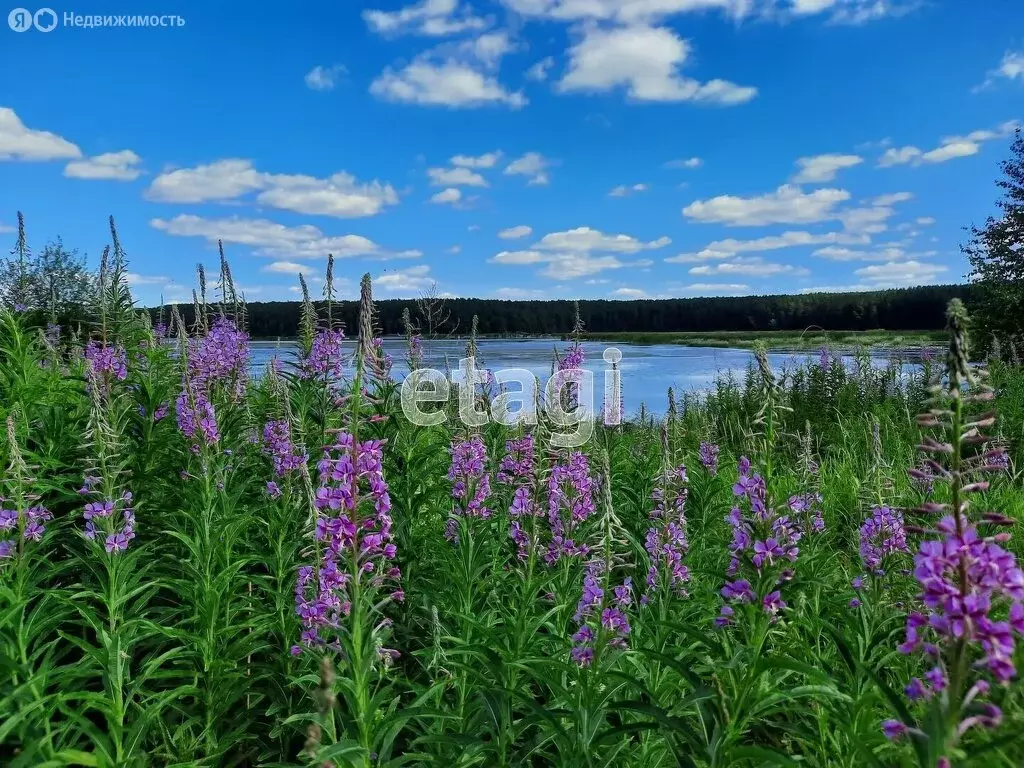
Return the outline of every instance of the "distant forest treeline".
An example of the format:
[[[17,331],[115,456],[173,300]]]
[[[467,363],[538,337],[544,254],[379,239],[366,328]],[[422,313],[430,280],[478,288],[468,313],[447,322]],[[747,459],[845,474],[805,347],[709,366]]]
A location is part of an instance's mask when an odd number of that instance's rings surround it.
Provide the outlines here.
[[[975,291],[970,285],[944,285],[866,292],[734,297],[710,297],[655,300],[579,300],[579,310],[587,332],[635,331],[640,332],[801,330],[813,326],[836,331],[874,330],[934,330],[944,328],[946,307],[950,299],[957,296],[970,305]],[[445,319],[436,332],[468,334],[474,314],[479,317],[479,334],[514,335],[566,334],[573,328],[575,304],[569,300],[531,301],[461,298],[433,299],[431,314]],[[247,304],[247,327],[254,338],[295,337],[301,312],[301,302],[257,302]],[[379,329],[386,335],[403,333],[402,312],[408,307],[414,323],[424,330],[424,306],[417,299],[389,299],[377,301]],[[357,326],[358,301],[337,301],[332,308],[333,317],[354,331]],[[192,305],[178,307],[189,324],[194,318]],[[154,322],[162,315],[166,322],[169,308],[152,308]]]

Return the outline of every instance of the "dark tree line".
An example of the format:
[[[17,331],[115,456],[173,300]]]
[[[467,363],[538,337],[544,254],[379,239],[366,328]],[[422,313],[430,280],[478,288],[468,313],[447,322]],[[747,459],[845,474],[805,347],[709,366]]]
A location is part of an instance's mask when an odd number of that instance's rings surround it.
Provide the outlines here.
[[[657,300],[580,300],[579,312],[587,330],[594,333],[624,331],[651,332],[680,332],[800,330],[815,326],[834,331],[873,330],[932,330],[944,328],[946,304],[955,296],[970,304],[975,290],[967,284],[917,287],[870,292],[734,297],[711,297]],[[572,301],[519,301],[488,299],[455,298],[446,300],[445,313],[447,320],[439,333],[468,334],[474,314],[479,317],[480,334],[524,335],[563,334],[573,328],[574,306]],[[302,304],[298,302],[255,302],[247,305],[247,325],[253,338],[294,337],[298,330]],[[418,312],[416,300],[384,300],[377,302],[378,324],[384,335],[403,333],[402,312],[408,307],[415,323]],[[348,330],[357,328],[358,303],[353,301],[334,302],[332,313]],[[187,324],[192,322],[193,308],[189,305],[179,307]],[[169,308],[151,310],[154,320],[169,318]]]

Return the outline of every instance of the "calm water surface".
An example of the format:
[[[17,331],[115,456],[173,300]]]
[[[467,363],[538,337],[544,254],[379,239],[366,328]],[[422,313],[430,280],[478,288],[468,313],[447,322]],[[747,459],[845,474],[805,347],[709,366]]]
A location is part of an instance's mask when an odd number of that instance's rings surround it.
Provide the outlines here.
[[[592,341],[583,343],[586,355],[585,368],[594,372],[598,407],[603,399],[604,374],[610,367],[601,356],[606,349],[613,346],[623,354],[619,366],[622,376],[622,388],[627,414],[634,414],[644,402],[648,409],[657,413],[665,410],[667,389],[672,386],[677,393],[707,390],[719,376],[732,372],[742,378],[754,355],[749,350],[711,347],[694,347],[670,344],[643,345]],[[550,376],[555,348],[561,355],[569,343],[548,339],[485,339],[478,342],[479,354],[477,363],[492,370],[520,368],[529,370],[543,382]],[[457,369],[465,349],[465,339],[424,341],[426,366],[446,371],[446,364],[454,370],[452,380],[459,381]],[[252,369],[259,373],[271,359],[294,360],[297,346],[290,342],[257,341],[252,343]],[[407,372],[405,342],[403,338],[386,338],[384,348],[393,357],[393,376],[400,380]],[[769,361],[777,371],[819,358],[818,353],[769,353]],[[872,365],[882,367],[889,365],[889,358],[883,354],[872,356]],[[354,341],[345,341],[347,350],[354,350]]]

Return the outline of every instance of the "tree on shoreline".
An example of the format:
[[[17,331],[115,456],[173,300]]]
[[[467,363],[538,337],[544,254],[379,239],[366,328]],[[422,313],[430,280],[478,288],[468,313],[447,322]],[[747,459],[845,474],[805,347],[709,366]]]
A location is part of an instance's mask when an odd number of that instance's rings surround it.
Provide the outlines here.
[[[998,218],[990,216],[983,227],[969,227],[971,238],[962,248],[972,267],[970,277],[980,288],[975,314],[980,325],[987,332],[978,340],[985,346],[991,345],[992,341],[1019,343],[1024,336],[1024,134],[1018,127],[1011,145],[1011,157],[999,163],[1003,177],[995,183],[1003,192],[1003,197],[996,203],[1000,213]]]

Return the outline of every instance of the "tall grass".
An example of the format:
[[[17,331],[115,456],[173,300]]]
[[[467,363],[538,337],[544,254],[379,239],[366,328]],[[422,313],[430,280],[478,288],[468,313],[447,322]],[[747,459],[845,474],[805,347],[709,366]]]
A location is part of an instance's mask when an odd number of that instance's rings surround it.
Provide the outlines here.
[[[1024,702],[1013,668],[1013,635],[1024,630],[1024,582],[1011,557],[1018,545],[1002,533],[1024,513],[1024,373],[995,361],[985,382],[965,366],[967,337],[962,314],[951,313],[951,352],[910,376],[829,355],[780,375],[766,364],[718,381],[707,396],[673,399],[668,418],[599,426],[591,443],[576,451],[552,448],[544,415],[535,427],[415,425],[406,420],[375,332],[369,279],[364,280],[362,322],[349,341],[330,315],[318,317],[307,297],[298,361],[250,373],[244,311],[225,262],[211,297],[202,278],[195,328],[151,326],[126,298],[124,254],[116,240],[96,296],[95,325],[79,330],[37,328],[32,312],[0,311],[0,421],[4,422],[0,579],[0,760],[10,766],[498,765],[503,766],[1022,765]],[[935,585],[914,564],[938,537],[955,550],[978,527],[985,547],[1004,547],[996,575],[966,570],[946,575],[954,597],[985,593],[989,606],[921,602]],[[931,614],[937,636],[907,648],[907,621]],[[409,361],[417,367],[423,344],[409,323]],[[494,395],[486,385],[476,394],[487,409]]]

